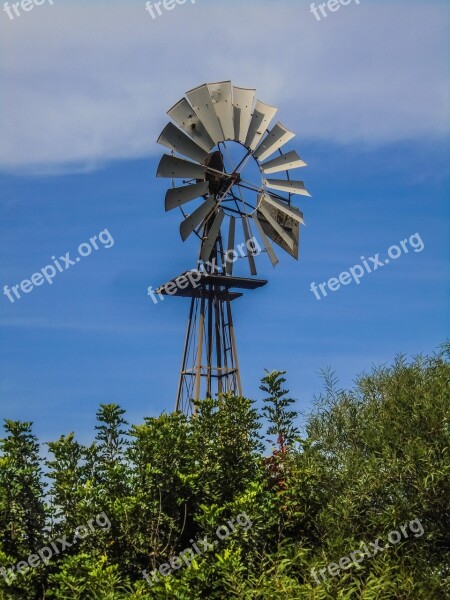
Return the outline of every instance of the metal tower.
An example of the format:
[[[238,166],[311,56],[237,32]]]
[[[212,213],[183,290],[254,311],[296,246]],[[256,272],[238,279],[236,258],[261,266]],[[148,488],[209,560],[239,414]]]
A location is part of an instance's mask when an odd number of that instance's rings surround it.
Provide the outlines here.
[[[197,270],[185,273],[157,289],[158,294],[191,298],[189,314],[176,402],[176,410],[189,414],[196,411],[193,401],[227,392],[242,395],[242,390],[231,303],[244,294],[233,290],[251,290],[264,286],[268,281],[254,278],[235,277],[231,273],[231,268],[227,274],[227,264],[219,258],[224,256],[223,249],[214,251],[215,257],[204,266],[204,271]],[[216,245],[222,248],[220,237]]]

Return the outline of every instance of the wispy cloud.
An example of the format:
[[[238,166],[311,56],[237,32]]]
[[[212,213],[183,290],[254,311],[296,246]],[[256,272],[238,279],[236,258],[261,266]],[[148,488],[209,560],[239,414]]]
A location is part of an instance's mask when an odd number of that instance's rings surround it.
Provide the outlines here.
[[[448,132],[446,62],[447,6],[440,2],[367,2],[352,6],[318,23],[309,12],[310,2],[259,2],[201,1],[184,5],[154,21],[145,10],[143,1],[80,3],[76,0],[43,7],[12,21],[1,19],[0,71],[2,90],[0,166],[12,170],[44,168],[56,173],[64,165],[90,169],[107,160],[140,157],[160,151],[154,141],[165,121],[165,112],[186,90],[206,81],[230,79],[240,86],[256,87],[262,100],[280,106],[280,119],[304,138],[326,139],[343,143],[358,141],[377,144],[404,139],[439,137]]]

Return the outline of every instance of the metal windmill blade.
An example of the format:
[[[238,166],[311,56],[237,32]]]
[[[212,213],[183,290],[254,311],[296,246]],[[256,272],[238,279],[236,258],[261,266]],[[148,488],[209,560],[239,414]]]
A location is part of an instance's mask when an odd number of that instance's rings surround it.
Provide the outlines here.
[[[167,112],[169,116],[178,126],[182,130],[196,143],[208,153],[215,145],[208,133],[186,98],[183,98]]]
[[[179,153],[188,158],[197,162],[202,163],[208,158],[208,152],[203,149],[195,142],[171,123],[168,123],[158,139],[158,143],[163,145],[174,151]]]
[[[167,191],[165,201],[165,210],[169,211],[195,199],[208,194],[209,190],[209,182],[200,182],[200,183],[188,186],[179,187],[173,188]]]
[[[269,188],[286,192],[299,195],[310,196],[309,192],[305,188],[303,181],[298,181],[274,179],[268,179],[265,183]]]
[[[232,86],[231,81],[214,84],[209,84],[207,85],[213,105],[214,110],[220,123],[223,134],[223,140],[234,140],[234,117],[232,95]]]
[[[212,140],[216,144],[224,139],[224,135],[222,129],[218,116],[215,110],[208,86],[208,84],[205,84],[187,92],[186,96],[197,116],[207,131]]]
[[[279,263],[279,261],[274,250],[273,249],[272,245],[269,240],[259,219],[257,213],[253,213],[252,217],[255,223],[257,229],[259,233],[265,248],[271,262],[274,267]]]
[[[215,217],[211,227],[202,246],[201,252],[200,256],[203,261],[207,261],[210,257],[213,250],[215,244],[220,233],[220,228],[225,215],[224,211],[220,208]]]
[[[277,123],[271,131],[261,140],[253,154],[256,159],[263,161],[274,153],[295,136],[295,134],[286,129],[281,123]]]
[[[284,217],[282,227],[285,234],[287,234],[294,244],[287,244],[283,238],[261,214],[258,217],[262,228],[266,235],[276,244],[291,256],[297,260],[299,259],[299,222],[289,217]],[[276,220],[280,216],[274,208],[271,214],[272,214],[272,218]]]
[[[200,165],[169,155],[164,155],[161,160],[157,172],[157,177],[176,179],[177,178],[193,178],[204,179],[206,175],[206,168]]]
[[[253,107],[255,100],[256,90],[252,89],[246,89],[237,87],[233,87],[233,108],[234,130],[234,140],[243,144],[245,143],[250,125]]]
[[[230,221],[228,235],[227,256],[230,257],[230,253],[234,251],[235,243],[235,231],[236,217],[230,217]],[[233,263],[230,259],[226,261],[225,271],[226,275],[231,276],[233,269]]]
[[[270,205],[275,208],[281,213],[292,218],[297,221],[301,224],[304,224],[303,214],[300,210],[295,207],[285,204],[279,200],[273,198],[270,194],[266,192],[261,196],[261,201],[263,205]]]
[[[263,163],[261,167],[262,172],[266,174],[277,173],[282,171],[286,171],[307,166],[305,162],[299,157],[296,151],[292,151],[273,159]]]
[[[244,145],[250,149],[254,150],[277,112],[277,108],[267,105],[258,100],[252,115],[252,117]]]
[[[245,240],[248,251],[248,256],[247,256],[249,264],[251,275],[256,275],[257,273],[256,266],[253,254],[253,251],[249,249],[249,243],[251,239],[249,225],[247,216],[241,220],[242,222]]]
[[[267,205],[263,201],[258,211],[258,218],[263,222],[268,222],[272,229],[277,235],[291,251],[294,249],[295,241],[284,228],[285,217],[279,210]],[[282,223],[278,222],[282,220]]]
[[[190,234],[200,225],[204,222],[207,217],[211,214],[215,207],[215,201],[213,197],[209,197],[206,201],[181,223],[180,228],[180,233],[183,241],[185,241]]]

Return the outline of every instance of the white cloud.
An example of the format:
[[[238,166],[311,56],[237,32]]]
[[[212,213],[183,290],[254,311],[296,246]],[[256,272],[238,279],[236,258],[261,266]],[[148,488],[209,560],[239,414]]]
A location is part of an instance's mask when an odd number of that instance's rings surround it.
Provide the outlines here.
[[[144,1],[82,3],[55,1],[54,6],[44,5],[11,21],[2,13],[0,21],[0,74],[2,91],[0,165],[5,169],[56,169],[76,163],[86,169],[106,160],[145,156],[161,151],[154,142],[166,120],[165,111],[189,89],[207,81],[231,79],[238,85],[257,88],[260,99],[280,107],[279,119],[297,132],[300,139],[322,139],[340,143],[363,142],[379,144],[404,139],[437,138],[449,132],[446,62],[447,7],[441,2],[393,2],[363,0],[359,6],[353,3],[319,22],[310,14],[309,2],[297,2],[249,0],[241,2],[197,0],[196,5],[186,4],[153,20],[144,8]]]

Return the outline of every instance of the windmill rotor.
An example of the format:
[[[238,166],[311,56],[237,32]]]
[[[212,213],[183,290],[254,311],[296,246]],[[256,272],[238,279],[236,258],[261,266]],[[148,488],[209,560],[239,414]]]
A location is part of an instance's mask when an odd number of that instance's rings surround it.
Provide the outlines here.
[[[302,213],[291,203],[294,196],[310,196],[302,180],[290,178],[291,171],[307,166],[295,150],[282,151],[296,135],[279,122],[273,122],[278,109],[256,99],[256,90],[233,86],[231,81],[204,84],[191,90],[167,112],[171,120],[159,135],[158,142],[171,152],[163,155],[157,170],[157,177],[172,179],[172,187],[166,192],[165,211],[179,209],[184,217],[180,225],[180,235],[184,242],[193,232],[201,239],[200,259],[204,261],[218,248],[218,240],[228,238],[228,247],[235,238],[236,219],[242,220],[242,234],[246,242],[254,236],[259,239],[273,266],[278,263],[274,244],[298,260],[299,230],[304,223]],[[255,262],[252,255],[248,260],[251,274],[256,275]],[[228,235],[221,231],[228,226]]]

